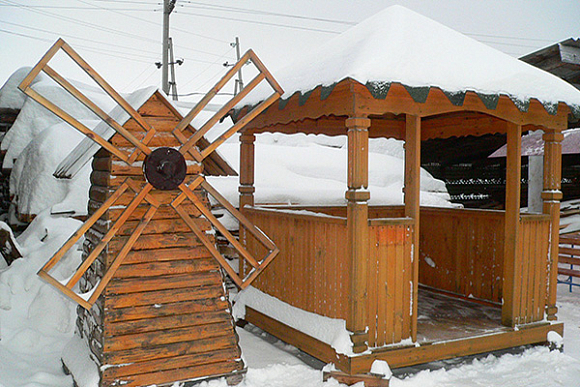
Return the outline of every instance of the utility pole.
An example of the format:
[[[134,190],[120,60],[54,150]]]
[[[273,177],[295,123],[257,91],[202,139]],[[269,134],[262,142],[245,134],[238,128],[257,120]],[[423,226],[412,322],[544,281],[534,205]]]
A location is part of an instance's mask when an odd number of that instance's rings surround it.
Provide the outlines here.
[[[243,86],[242,72],[242,68],[241,66],[238,72],[238,79],[235,80],[234,91],[234,95],[237,95],[239,91],[243,90],[244,84]],[[239,38],[237,37],[236,36],[235,41],[236,42],[230,43],[231,48],[232,47],[236,47],[237,62],[239,62],[241,57],[240,48]],[[226,67],[231,67],[235,65],[236,64],[231,64],[227,61],[223,64],[225,68]]]
[[[171,92],[172,98],[173,100],[177,101],[178,99],[177,92],[177,88],[175,74],[175,67],[174,54],[173,49],[172,38],[169,38],[170,63],[171,67],[171,80],[169,83],[169,91]]]
[[[175,4],[177,0],[164,0],[163,15],[163,22],[162,61],[162,90],[167,94],[169,94],[168,67],[169,57],[169,17],[171,13],[175,8]]]
[[[234,94],[238,95],[238,91],[241,91],[243,88],[242,72],[242,68],[241,66],[238,72],[238,80],[236,81],[236,85]],[[237,56],[237,61],[239,61],[241,56],[240,51],[240,46],[239,39],[237,36],[235,39],[236,54]]]

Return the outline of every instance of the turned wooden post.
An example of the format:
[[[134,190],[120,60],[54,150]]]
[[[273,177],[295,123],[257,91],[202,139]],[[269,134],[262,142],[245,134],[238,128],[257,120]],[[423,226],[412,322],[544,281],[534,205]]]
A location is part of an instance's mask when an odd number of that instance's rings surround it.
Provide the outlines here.
[[[347,328],[352,334],[353,350],[356,354],[363,352],[368,348],[367,283],[369,237],[368,222],[368,202],[370,195],[367,190],[368,184],[368,131],[371,121],[366,118],[348,118],[346,122],[348,137],[348,165],[347,190],[345,196],[347,200],[347,243],[350,260],[350,271],[351,276],[349,298],[349,312],[347,320]]]
[[[521,126],[511,123],[507,123],[507,145],[506,178],[505,221],[504,256],[504,271],[502,319],[502,324],[509,326],[515,326],[518,318],[517,313],[519,306],[518,302],[520,289],[515,285],[518,280],[516,273],[516,263],[518,260],[518,231],[520,220],[520,196],[521,174]]]
[[[543,136],[544,142],[544,166],[543,189],[542,195],[543,203],[543,213],[550,215],[552,224],[550,235],[548,286],[547,292],[546,309],[547,319],[552,321],[557,320],[557,308],[556,304],[557,286],[559,243],[560,201],[562,199],[561,184],[561,158],[563,134],[554,130],[546,129]]]
[[[245,205],[254,206],[254,194],[255,190],[254,183],[254,169],[255,159],[254,155],[255,147],[255,135],[244,131],[240,136],[240,154],[239,181],[240,185],[238,190],[239,192],[239,209],[242,210]]]
[[[413,254],[412,259],[413,275],[412,301],[411,336],[412,340],[416,342],[417,334],[417,316],[418,296],[419,242],[420,210],[420,177],[421,133],[421,118],[417,116],[407,115],[406,120],[405,147],[405,173],[404,192],[405,216],[414,219],[413,234]]]

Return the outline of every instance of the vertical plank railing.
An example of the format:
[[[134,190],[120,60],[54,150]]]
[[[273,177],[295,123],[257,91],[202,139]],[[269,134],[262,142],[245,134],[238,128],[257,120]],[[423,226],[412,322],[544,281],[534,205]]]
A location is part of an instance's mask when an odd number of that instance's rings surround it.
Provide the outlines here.
[[[252,286],[295,307],[327,317],[346,319],[348,314],[348,307],[350,275],[348,268],[346,240],[347,231],[345,218],[322,215],[286,212],[268,209],[245,207],[244,212],[248,218],[274,240],[280,250],[280,254],[256,279]],[[253,253],[261,253],[259,246],[248,239],[248,250]]]
[[[500,211],[493,211],[466,209],[428,208],[421,208],[421,218],[422,216],[419,260],[419,282],[430,287],[465,296],[501,304],[502,296],[504,228],[504,213]]]
[[[368,299],[369,347],[379,347],[400,342],[411,337],[412,332],[413,306],[416,302],[413,298],[413,265],[412,258],[413,220],[409,218],[401,218],[399,219],[373,219],[369,221],[369,244]]]
[[[515,324],[525,324],[543,320],[546,301],[548,265],[549,256],[548,251],[550,224],[550,219],[548,215],[523,215],[520,219],[518,235],[518,250],[522,252],[516,258],[515,267],[516,275],[514,279],[514,292],[519,296],[515,299],[519,302],[514,307],[516,312],[515,317]]]
[[[325,214],[306,213],[302,211],[293,211],[246,207],[245,212],[248,218],[272,238],[280,249],[280,255],[258,277],[253,285],[262,291],[298,308],[327,317],[345,319],[348,315],[348,305],[350,277],[346,244],[346,219]],[[412,252],[413,220],[409,218],[382,218],[369,220],[369,266],[366,276],[368,291],[367,297],[368,345],[374,348],[397,343],[411,337],[413,316],[414,292]],[[259,255],[259,246],[248,241],[248,250]],[[338,209],[326,208],[327,212],[340,213]]]

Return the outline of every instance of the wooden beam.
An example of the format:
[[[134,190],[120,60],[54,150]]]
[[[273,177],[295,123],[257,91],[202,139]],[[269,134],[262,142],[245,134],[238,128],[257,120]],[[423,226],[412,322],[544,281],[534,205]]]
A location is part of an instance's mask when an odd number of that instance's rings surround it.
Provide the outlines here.
[[[336,367],[345,372],[349,373],[349,358],[344,355],[337,354],[335,350],[329,345],[274,319],[255,310],[250,307],[246,306],[245,320],[253,324],[283,341],[292,345],[298,348],[314,357],[327,363],[334,363]]]
[[[386,350],[376,350],[369,355],[364,355],[351,358],[350,372],[354,374],[368,372],[374,360],[386,360],[391,368],[397,368],[458,357],[471,355],[525,345],[547,343],[547,332],[554,331],[563,336],[563,323],[549,324],[543,324],[530,324],[522,327],[518,330],[507,329],[503,332],[457,340],[453,340],[418,346],[420,347],[411,346]]]
[[[563,136],[561,132],[549,129],[544,132],[543,138],[544,140],[544,168],[543,191],[541,195],[543,200],[543,213],[551,216],[551,228],[550,235],[548,284],[546,306],[547,319],[552,321],[557,319],[556,315],[557,311],[556,301],[558,268],[560,209],[560,200],[562,199],[561,184],[562,158],[562,144]]]
[[[417,313],[418,295],[419,245],[420,213],[420,195],[421,141],[421,118],[417,116],[407,115],[406,120],[405,149],[405,175],[404,194],[405,216],[414,220],[413,237],[413,272],[412,279],[413,283],[412,292],[412,303],[411,336],[414,342],[417,338]]]
[[[348,118],[346,123],[348,138],[348,168],[347,181],[348,189],[345,195],[347,202],[347,246],[349,257],[349,270],[351,277],[349,296],[349,311],[347,319],[347,328],[352,334],[351,338],[353,342],[353,352],[359,353],[366,351],[368,345],[367,286],[368,254],[369,245],[368,214],[368,202],[370,195],[367,190],[368,184],[368,132],[371,122],[368,118]]]
[[[506,186],[504,261],[503,305],[502,310],[502,323],[507,326],[514,326],[517,322],[519,306],[519,294],[521,289],[516,285],[519,281],[517,273],[517,265],[518,257],[521,253],[518,249],[518,229],[520,221],[520,195],[521,173],[521,126],[511,123],[506,123],[508,132],[507,137]]]

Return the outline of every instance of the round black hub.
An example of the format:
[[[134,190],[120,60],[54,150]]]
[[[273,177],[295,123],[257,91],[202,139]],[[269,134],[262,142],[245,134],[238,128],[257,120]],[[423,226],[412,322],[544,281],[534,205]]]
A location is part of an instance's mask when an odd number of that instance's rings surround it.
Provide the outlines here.
[[[185,159],[181,153],[172,148],[163,147],[154,150],[147,156],[143,165],[144,175],[148,182],[156,188],[162,190],[172,190],[177,188],[184,180],[186,176],[186,164]]]

